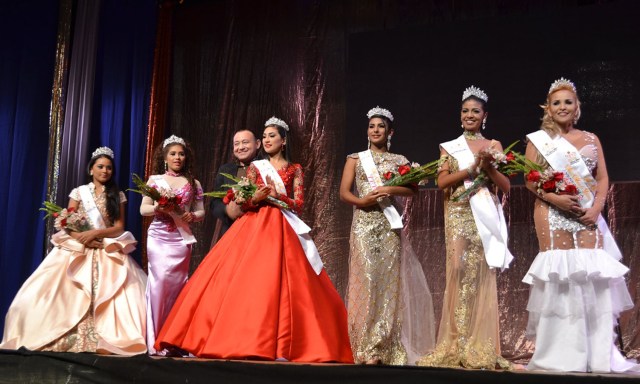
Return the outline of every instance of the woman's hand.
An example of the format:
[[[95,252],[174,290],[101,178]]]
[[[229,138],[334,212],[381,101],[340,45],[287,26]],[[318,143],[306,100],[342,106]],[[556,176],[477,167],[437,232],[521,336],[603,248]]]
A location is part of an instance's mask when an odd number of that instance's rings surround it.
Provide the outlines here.
[[[252,201],[254,205],[264,200],[271,194],[272,188],[269,186],[261,186],[263,187],[258,187],[252,198]]]
[[[91,247],[90,245],[97,237],[97,233],[95,229],[90,229],[90,230],[82,232],[77,232],[76,236],[72,236],[79,242],[90,248],[98,248],[96,247]],[[98,241],[102,241],[101,239]]]
[[[274,181],[272,179],[270,176],[267,176],[266,179],[267,186],[271,188],[269,195],[275,198],[277,197],[277,193]]]
[[[190,223],[195,221],[195,216],[193,212],[185,212],[181,215],[181,219],[183,222]]]
[[[544,195],[544,199],[548,201],[558,208],[563,211],[572,213],[576,215],[583,215],[583,210],[579,203],[579,196],[575,195],[560,195],[553,193],[548,193]]]
[[[360,199],[360,204],[358,205],[362,208],[367,207],[374,205],[378,203],[378,199],[390,196],[390,193],[385,192],[384,187],[377,187],[366,195]]]
[[[582,217],[581,215],[578,220],[583,224],[588,226],[592,226],[596,224],[600,214],[600,210],[594,207],[590,207],[592,208],[585,209],[581,209],[582,213]]]

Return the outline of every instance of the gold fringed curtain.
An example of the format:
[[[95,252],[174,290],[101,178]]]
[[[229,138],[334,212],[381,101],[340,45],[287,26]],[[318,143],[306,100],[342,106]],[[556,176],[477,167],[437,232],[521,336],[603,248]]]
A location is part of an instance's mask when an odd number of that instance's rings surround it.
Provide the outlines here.
[[[169,84],[171,77],[172,29],[174,0],[161,2],[159,8],[153,69],[149,113],[149,120],[145,153],[145,180],[153,173],[153,151],[164,139],[167,122],[167,115],[169,95]],[[141,240],[142,265],[145,270],[147,269],[146,234],[152,218],[144,216]]]

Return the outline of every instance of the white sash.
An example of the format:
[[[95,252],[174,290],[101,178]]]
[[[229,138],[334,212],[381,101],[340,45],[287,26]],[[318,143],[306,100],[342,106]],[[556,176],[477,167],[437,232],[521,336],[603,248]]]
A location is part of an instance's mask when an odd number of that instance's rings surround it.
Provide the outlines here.
[[[384,185],[373,159],[370,149],[359,153],[358,154],[360,161],[369,183],[372,189]],[[403,228],[402,218],[393,205],[388,197],[385,197],[378,200],[378,203],[390,224],[391,229],[399,229]]]
[[[89,220],[90,220],[94,229],[106,229],[106,225],[102,216],[96,204],[90,189],[87,185],[82,185],[78,189],[82,203]],[[125,244],[125,247],[113,248],[119,250],[123,253],[127,254],[133,251],[137,242],[132,234],[128,231],[124,231],[122,234],[115,238],[104,238],[104,245],[106,252],[113,252],[112,248],[112,244]]]
[[[306,256],[315,273],[319,275],[323,267],[323,263],[319,255],[317,248],[314,243],[309,234],[311,228],[302,221],[299,217],[289,210],[280,209],[286,220],[296,233]],[[278,172],[268,160],[259,160],[252,162],[258,170],[265,185],[268,185],[267,176],[272,180],[278,193],[282,195],[287,195],[286,187]]]
[[[490,268],[500,268],[503,272],[514,258],[508,248],[508,236],[506,223],[502,207],[500,203],[495,203],[492,195],[487,187],[481,187],[477,192],[470,197],[469,202],[477,229],[482,242],[486,261]],[[459,138],[439,145],[456,159],[461,170],[470,166],[475,162],[475,158],[468,145],[463,134]],[[469,188],[473,183],[472,179],[464,181],[465,188]]]
[[[569,142],[560,135],[552,139],[544,130],[540,130],[527,135],[538,151],[545,159],[553,170],[558,171],[562,171],[567,179],[576,186],[580,199],[580,205],[584,208],[589,208],[593,205],[595,198],[595,191],[597,183],[583,159],[579,151]],[[605,250],[618,260],[622,259],[622,255],[606,223],[601,214],[600,214],[597,221],[598,228],[603,235],[604,242],[603,246]]]
[[[169,214],[173,220],[179,232],[182,237],[183,244],[188,245],[196,243],[197,241],[192,233],[188,223],[184,222],[179,215],[173,211],[169,213]],[[160,175],[155,175],[150,177],[155,183],[159,187],[171,191],[172,189],[166,180]]]
[[[81,185],[78,189],[82,202],[85,211],[94,229],[105,229],[106,225],[100,212],[96,204],[90,189],[88,185]]]

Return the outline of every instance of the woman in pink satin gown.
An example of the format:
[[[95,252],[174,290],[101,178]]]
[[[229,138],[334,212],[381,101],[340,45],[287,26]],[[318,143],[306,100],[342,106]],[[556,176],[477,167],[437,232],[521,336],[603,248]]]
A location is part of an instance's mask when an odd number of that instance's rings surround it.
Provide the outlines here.
[[[157,188],[169,189],[180,199],[180,203],[169,210],[164,209],[149,197],[144,197],[140,209],[141,215],[154,217],[148,230],[147,245],[148,267],[148,283],[146,292],[147,306],[147,343],[150,355],[166,355],[168,351],[153,348],[157,333],[161,328],[179,293],[187,281],[193,244],[196,242],[189,227],[190,223],[203,220],[205,214],[203,203],[202,189],[199,182],[192,177],[193,156],[191,149],[183,139],[172,135],[155,151],[154,166],[154,175],[149,178],[148,184]]]
[[[290,163],[286,148],[290,146],[288,129],[283,121],[273,118],[267,121],[262,141],[268,159],[253,162],[247,172],[248,179],[258,185],[258,191],[243,208],[247,212],[237,220],[210,251],[183,289],[157,338],[155,348],[174,346],[200,357],[224,359],[284,360],[299,362],[353,362],[348,336],[346,308],[322,266],[316,249],[296,214],[301,212],[304,199],[303,174],[301,165]],[[292,209],[286,212],[264,201],[268,195],[285,203]]]
[[[126,198],[113,181],[115,174],[112,149],[101,147],[94,152],[88,167],[91,182],[71,191],[68,209],[72,208],[87,218],[91,229],[80,232],[64,229],[53,235],[51,241],[54,247],[36,270],[25,282],[14,299],[6,316],[3,338],[0,349],[16,349],[23,347],[33,350],[68,352],[91,352],[127,355],[141,354],[147,351],[145,340],[145,308],[144,293],[146,282],[145,274],[128,253],[135,249],[136,241],[129,232],[124,231],[124,206]]]

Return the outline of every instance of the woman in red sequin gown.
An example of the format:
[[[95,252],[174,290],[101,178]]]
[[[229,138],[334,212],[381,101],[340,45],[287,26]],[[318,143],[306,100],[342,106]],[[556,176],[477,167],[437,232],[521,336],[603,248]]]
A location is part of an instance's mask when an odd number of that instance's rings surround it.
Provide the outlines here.
[[[286,154],[288,129],[283,121],[277,120],[278,124],[268,124],[263,133],[263,146],[270,164],[276,169],[286,188],[286,195],[277,193],[271,179],[266,185],[254,163],[247,170],[247,177],[259,187],[252,200],[245,204],[246,214],[236,221],[205,258],[181,292],[157,339],[156,348],[175,346],[198,357],[228,359],[281,360],[300,362],[353,362],[348,334],[346,308],[324,269],[318,275],[308,261],[298,236],[279,208],[262,202],[269,195],[283,201],[296,213],[301,212],[304,200],[303,173],[300,165],[289,162]]]

